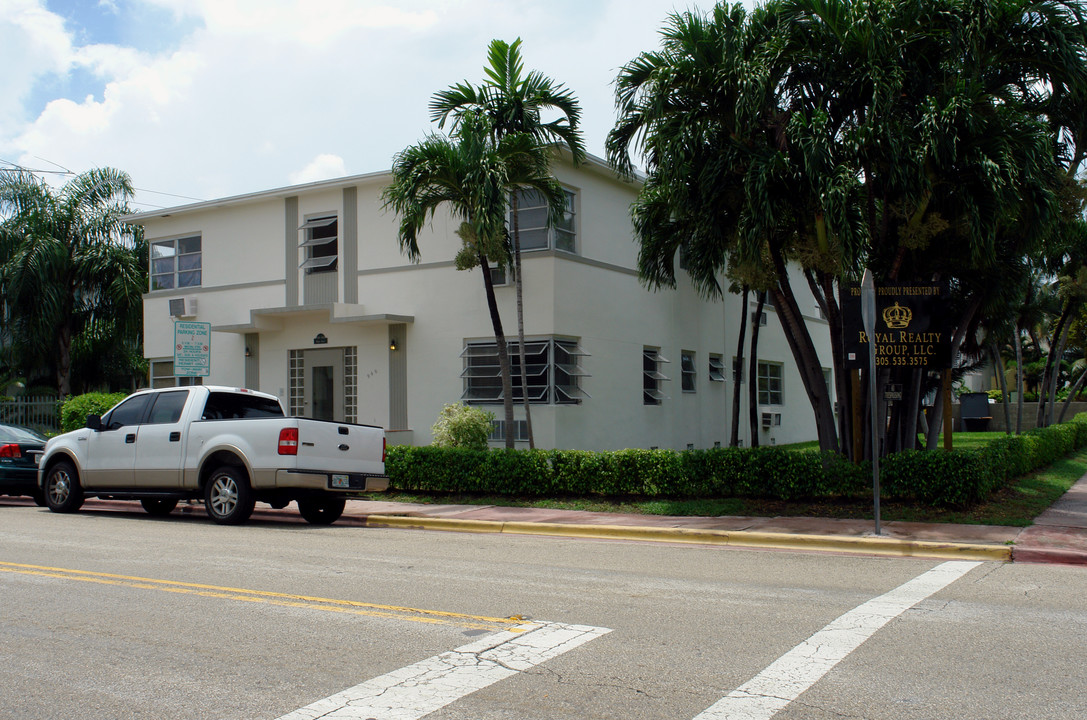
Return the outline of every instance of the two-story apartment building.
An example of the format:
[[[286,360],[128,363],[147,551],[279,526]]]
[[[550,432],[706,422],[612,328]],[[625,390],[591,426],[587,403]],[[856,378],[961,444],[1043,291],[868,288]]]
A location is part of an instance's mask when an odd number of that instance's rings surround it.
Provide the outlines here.
[[[155,387],[202,380],[174,375],[174,321],[211,323],[210,374],[202,381],[249,387],[278,395],[292,414],[375,424],[388,428],[390,442],[428,444],[441,406],[461,400],[480,404],[502,417],[496,348],[479,269],[458,272],[452,262],[460,245],[452,219],[439,214],[420,243],[422,262],[413,265],[399,252],[396,217],[382,208],[381,195],[391,176],[382,172],[283,188],[138,214],[128,219],[143,226],[151,248],[151,282],[144,303],[145,349]],[[527,364],[535,439],[539,447],[613,449],[629,447],[702,448],[729,443],[732,392],[743,397],[741,438],[748,438],[747,386],[735,387],[731,369],[740,321],[740,298],[704,301],[682,277],[676,290],[653,292],[640,285],[629,209],[638,189],[595,158],[576,168],[559,159],[553,171],[569,192],[567,221],[550,229],[530,197],[521,203]],[[790,442],[815,438],[813,415],[774,310],[768,307],[759,345],[759,411],[768,414],[762,444]],[[517,341],[514,286],[505,283],[496,289],[507,338]],[[811,296],[802,299],[826,368],[830,368],[830,339]]]

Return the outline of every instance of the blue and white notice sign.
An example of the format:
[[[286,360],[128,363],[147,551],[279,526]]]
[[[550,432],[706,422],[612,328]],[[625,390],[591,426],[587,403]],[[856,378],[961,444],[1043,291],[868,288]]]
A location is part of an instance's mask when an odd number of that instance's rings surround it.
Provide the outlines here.
[[[210,373],[210,323],[206,322],[182,321],[175,321],[175,341],[174,376],[207,377]]]

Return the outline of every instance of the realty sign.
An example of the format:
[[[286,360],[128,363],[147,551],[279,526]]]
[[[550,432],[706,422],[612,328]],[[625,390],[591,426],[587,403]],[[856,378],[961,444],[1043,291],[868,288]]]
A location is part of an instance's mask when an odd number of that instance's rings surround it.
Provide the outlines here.
[[[951,327],[945,290],[939,285],[910,285],[896,284],[876,286],[876,319],[874,333],[876,366],[934,370],[951,368]],[[862,322],[860,285],[842,286],[840,294],[843,330],[843,349],[846,367],[852,369],[866,368],[868,364],[868,344],[870,340]]]
[[[210,374],[210,323],[189,321],[175,321],[174,364],[174,376],[205,377]]]

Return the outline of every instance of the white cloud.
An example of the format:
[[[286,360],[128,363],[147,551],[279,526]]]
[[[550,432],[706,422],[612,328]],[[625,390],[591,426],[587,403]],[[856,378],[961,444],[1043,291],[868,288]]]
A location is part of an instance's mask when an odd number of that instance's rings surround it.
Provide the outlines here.
[[[5,68],[0,75],[0,128],[11,127],[25,118],[23,104],[38,79],[49,74],[67,72],[72,62],[72,47],[61,18],[45,10],[37,0],[6,0],[0,16],[0,67]]]
[[[303,184],[346,176],[347,172],[343,158],[333,154],[321,154],[316,157],[301,170],[290,174],[289,179],[291,184]]]
[[[6,0],[0,15],[0,56],[17,70],[0,75],[10,92],[0,92],[0,159],[42,157],[77,170],[106,165],[129,171],[137,187],[209,199],[343,174],[387,170],[395,153],[433,130],[426,107],[432,93],[462,80],[481,81],[489,40],[522,38],[526,68],[537,69],[568,86],[581,100],[588,150],[599,155],[614,119],[612,82],[620,66],[641,51],[658,47],[658,31],[671,7],[656,0],[509,2],[498,0],[403,1],[142,0],[173,13],[177,25],[163,28],[163,37],[176,37],[179,26],[192,29],[166,52],[154,55],[112,45],[77,45],[60,20],[32,0]],[[41,77],[82,67],[102,79],[103,89],[92,97],[54,100],[32,118],[19,105]],[[139,5],[125,6],[125,13],[139,12]]]

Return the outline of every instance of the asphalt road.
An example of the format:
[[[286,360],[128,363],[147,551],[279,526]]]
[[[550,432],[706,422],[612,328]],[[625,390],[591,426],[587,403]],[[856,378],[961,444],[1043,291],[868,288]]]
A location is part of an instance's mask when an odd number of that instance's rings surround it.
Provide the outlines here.
[[[795,718],[1087,718],[1087,569],[1073,567],[860,557],[553,538],[314,526],[264,521],[234,528],[176,514],[160,521],[140,513],[88,512],[67,516],[0,503],[0,718],[39,719],[207,718],[264,720],[314,718],[492,720]],[[740,687],[749,691],[731,705],[724,699]],[[329,696],[325,706],[301,711]]]

